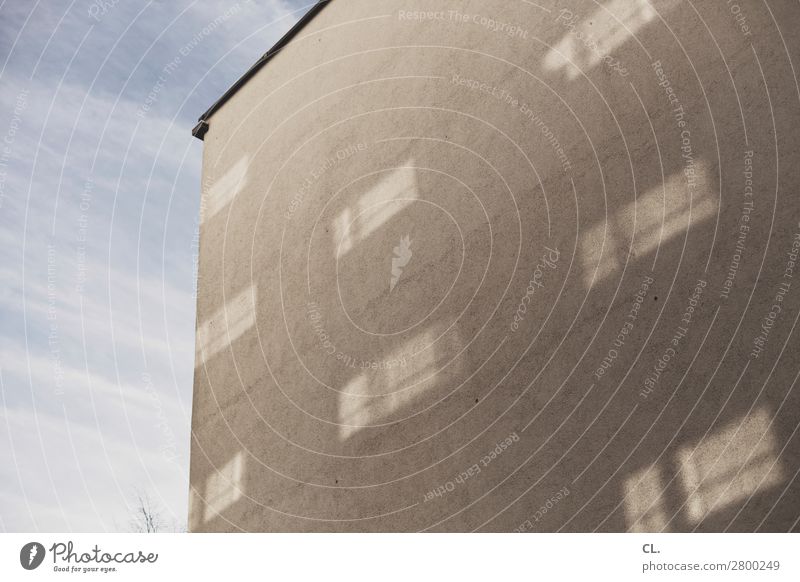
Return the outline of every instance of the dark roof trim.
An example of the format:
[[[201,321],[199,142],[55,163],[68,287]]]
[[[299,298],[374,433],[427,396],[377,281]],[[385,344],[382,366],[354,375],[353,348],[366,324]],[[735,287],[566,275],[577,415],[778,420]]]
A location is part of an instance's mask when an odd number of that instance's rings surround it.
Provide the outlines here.
[[[208,119],[225,103],[276,54],[286,46],[301,29],[317,15],[331,0],[319,0],[314,6],[296,22],[294,26],[248,70],[205,112],[201,115],[196,126],[192,129],[192,135],[202,141],[209,128]]]

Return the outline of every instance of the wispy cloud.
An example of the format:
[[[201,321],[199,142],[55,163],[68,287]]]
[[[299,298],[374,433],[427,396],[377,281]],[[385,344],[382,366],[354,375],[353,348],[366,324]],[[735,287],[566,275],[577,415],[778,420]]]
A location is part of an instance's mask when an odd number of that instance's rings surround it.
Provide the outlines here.
[[[280,1],[130,2],[105,3],[102,14],[87,0],[68,5],[5,2],[0,9],[0,137],[12,136],[0,168],[0,275],[5,283],[0,294],[0,375],[2,402],[0,450],[0,527],[10,531],[80,531],[125,529],[132,490],[145,488],[178,522],[185,519],[188,490],[188,452],[194,348],[193,253],[198,206],[201,144],[189,136],[195,118],[290,26],[311,2]]]

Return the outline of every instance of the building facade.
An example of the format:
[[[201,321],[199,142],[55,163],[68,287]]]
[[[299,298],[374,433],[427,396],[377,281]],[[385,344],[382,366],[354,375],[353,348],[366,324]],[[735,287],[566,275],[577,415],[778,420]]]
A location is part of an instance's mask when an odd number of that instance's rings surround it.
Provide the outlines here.
[[[798,400],[792,384],[798,369],[794,330],[800,290],[791,287],[798,232],[797,164],[792,164],[800,102],[789,58],[799,56],[794,40],[777,35],[778,23],[798,20],[787,4],[741,16],[723,2],[692,7],[671,0],[586,2],[333,0],[319,4],[202,117],[194,133],[204,142],[189,528],[193,531],[703,531],[797,529]]]

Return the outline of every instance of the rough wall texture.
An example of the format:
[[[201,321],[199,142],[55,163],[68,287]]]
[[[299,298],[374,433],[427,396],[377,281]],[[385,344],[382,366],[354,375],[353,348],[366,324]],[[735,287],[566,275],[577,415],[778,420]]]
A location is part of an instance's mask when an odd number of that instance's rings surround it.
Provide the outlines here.
[[[796,320],[800,314],[798,159],[800,9],[793,2],[749,3],[612,0],[592,2],[333,0],[294,40],[213,116],[204,146],[203,209],[191,471],[191,531],[580,531],[797,530],[800,511]]]

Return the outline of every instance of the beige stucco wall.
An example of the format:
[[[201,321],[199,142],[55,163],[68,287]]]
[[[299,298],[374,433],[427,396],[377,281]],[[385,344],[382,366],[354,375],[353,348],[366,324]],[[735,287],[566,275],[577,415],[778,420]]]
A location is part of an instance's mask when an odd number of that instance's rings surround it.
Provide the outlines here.
[[[747,31],[725,3],[555,2],[335,0],[212,117],[204,145],[203,196],[189,526],[192,531],[289,531],[738,530],[798,528],[798,397],[792,385],[798,370],[796,332],[800,283],[785,276],[798,225],[798,133],[800,98],[789,59],[798,60],[798,9],[788,2],[744,6]],[[775,319],[769,317],[783,283],[790,283]],[[772,321],[762,352],[756,349],[765,319]],[[728,292],[725,286],[734,256],[740,256]],[[752,161],[752,190],[744,173]]]

